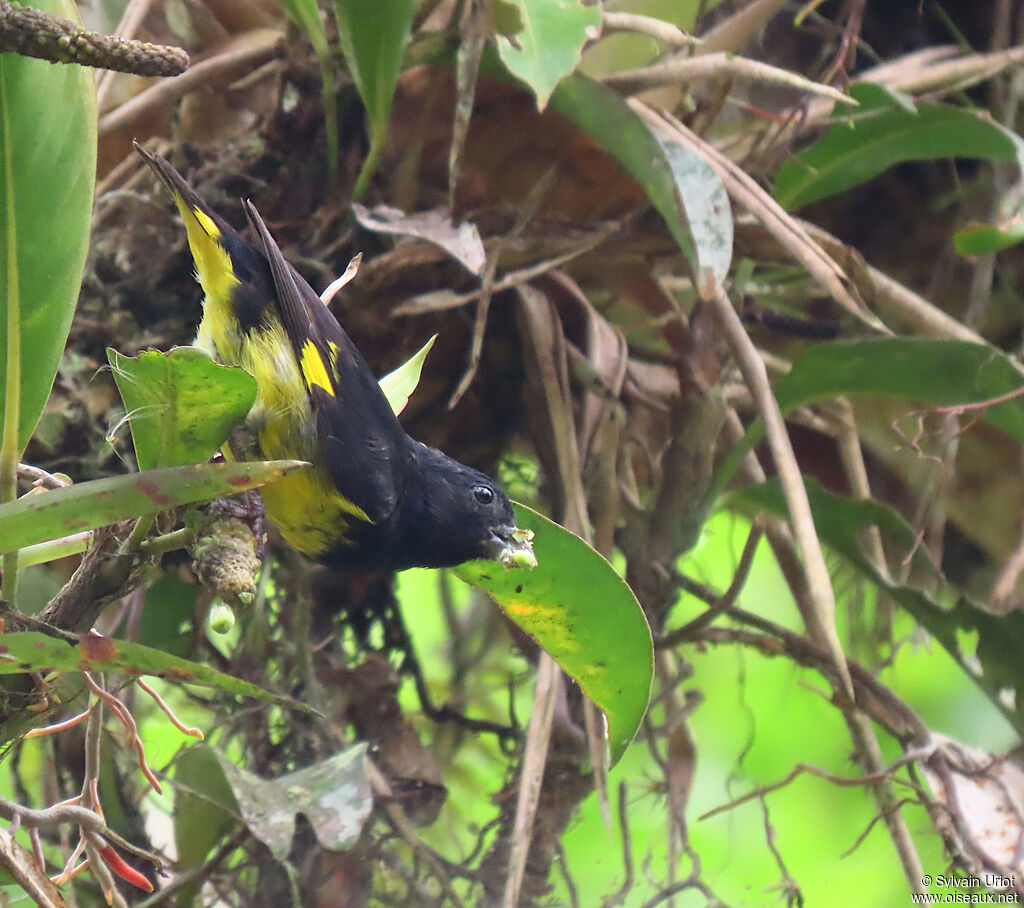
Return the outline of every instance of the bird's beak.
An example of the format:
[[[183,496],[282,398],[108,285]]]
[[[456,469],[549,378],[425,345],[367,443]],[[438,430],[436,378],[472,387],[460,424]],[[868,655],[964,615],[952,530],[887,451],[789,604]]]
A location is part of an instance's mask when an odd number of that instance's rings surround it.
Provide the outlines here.
[[[484,545],[486,558],[500,562],[506,568],[519,567],[533,570],[538,563],[532,544],[534,534],[532,530],[520,529],[514,526],[501,526],[492,530],[490,537]]]

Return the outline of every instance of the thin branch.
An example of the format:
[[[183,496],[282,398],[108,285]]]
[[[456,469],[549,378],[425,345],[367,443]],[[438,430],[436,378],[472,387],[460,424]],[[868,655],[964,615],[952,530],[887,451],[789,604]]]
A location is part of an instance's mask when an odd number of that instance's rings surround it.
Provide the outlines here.
[[[67,487],[72,484],[69,480],[59,475],[52,474],[40,468],[24,463],[19,463],[17,469],[18,480],[31,481],[33,487],[40,487],[53,490]]]
[[[798,764],[783,778],[773,783],[759,787],[731,801],[714,808],[697,817],[702,821],[731,810],[754,799],[763,799],[765,795],[772,793],[787,786],[802,774],[807,773],[841,787],[860,787],[891,779],[896,771],[906,764],[926,759],[935,751],[935,745],[911,749],[877,773],[853,777],[838,776],[824,769],[808,764]]]
[[[627,787],[624,779],[619,786],[618,818],[622,840],[622,853],[625,878],[617,892],[609,896],[602,904],[602,908],[612,908],[622,903],[633,887],[634,877],[634,867],[631,836],[628,819],[628,810]]]
[[[837,689],[853,702],[854,693],[845,657],[835,624],[836,603],[821,544],[817,534],[801,471],[791,444],[780,409],[771,389],[764,364],[724,290],[716,287],[712,310],[765,422],[766,434],[786,500],[796,542],[803,557],[803,568],[812,609],[802,615],[811,638],[831,654],[836,675]]]
[[[602,34],[624,32],[646,35],[673,47],[690,47],[701,44],[701,39],[685,32],[673,24],[662,19],[638,14],[622,12],[613,12],[606,9],[602,14]]]
[[[859,103],[834,87],[813,81],[791,71],[755,60],[724,53],[713,53],[681,59],[675,59],[635,69],[618,71],[604,76],[601,81],[624,92],[636,92],[659,86],[689,83],[695,80],[714,78],[742,79],[769,85],[777,85],[855,106]]]
[[[566,852],[560,839],[555,841],[555,847],[557,858],[556,864],[560,872],[567,891],[569,896],[570,908],[580,908],[579,898],[575,882],[569,870]]]
[[[561,670],[548,654],[542,650],[540,655],[534,701],[534,706],[529,725],[520,778],[506,884],[502,904],[503,908],[517,908],[532,837],[532,830],[541,791],[557,696],[561,681]]]
[[[655,640],[655,648],[670,648],[692,638],[695,632],[709,625],[719,616],[733,607],[748,578],[756,552],[764,531],[762,526],[755,521],[752,525],[730,586],[705,612],[686,624]]]

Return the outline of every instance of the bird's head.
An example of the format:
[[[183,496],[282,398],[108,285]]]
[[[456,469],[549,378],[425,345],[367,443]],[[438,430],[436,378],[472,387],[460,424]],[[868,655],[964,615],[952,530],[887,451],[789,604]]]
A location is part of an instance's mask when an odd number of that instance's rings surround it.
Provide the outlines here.
[[[532,532],[518,529],[510,501],[498,484],[484,473],[466,466],[435,449],[422,445],[417,445],[420,485],[412,513],[403,514],[413,535],[412,547],[420,551],[424,563],[434,567],[453,566],[469,560],[483,558],[497,561],[507,567],[535,567],[537,563],[532,547]]]

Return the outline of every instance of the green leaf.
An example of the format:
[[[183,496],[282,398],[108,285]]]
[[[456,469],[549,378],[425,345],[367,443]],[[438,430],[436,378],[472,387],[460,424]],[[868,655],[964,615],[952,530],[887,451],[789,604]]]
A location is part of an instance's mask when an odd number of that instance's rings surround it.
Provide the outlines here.
[[[1007,356],[993,347],[966,341],[918,338],[881,338],[861,341],[821,344],[810,347],[793,363],[793,367],[775,386],[776,397],[782,410],[787,412],[814,401],[849,394],[863,394],[901,397],[932,406],[954,406],[987,400],[1018,389],[1024,384],[1024,376]],[[1019,401],[1010,401],[987,408],[984,420],[1024,444],[1024,410]]]
[[[522,29],[512,38],[500,33],[497,38],[498,51],[507,69],[532,88],[537,98],[538,109],[543,112],[555,88],[562,79],[574,71],[579,62],[583,46],[601,24],[601,10],[596,7],[583,8],[578,0],[514,0],[510,5],[517,7],[523,24]]]
[[[310,40],[314,50],[318,56],[325,56],[329,49],[325,25],[321,17],[318,3],[314,0],[281,0],[281,6],[289,17],[300,27]]]
[[[195,347],[176,347],[167,354],[152,350],[134,357],[121,355],[117,350],[106,350],[126,410],[140,470],[152,470],[162,467],[176,467],[208,461],[226,440],[228,428],[246,419],[256,397],[256,380],[244,370],[214,362],[206,351]]]
[[[906,398],[927,406],[955,406],[988,400],[1014,391],[1024,386],[1024,376],[1007,356],[994,347],[957,340],[916,338],[883,338],[846,342],[825,343],[811,346],[794,362],[791,371],[778,380],[774,392],[783,413],[818,400],[859,394]],[[741,441],[728,453],[709,491],[709,501],[714,501],[724,490],[743,457],[764,437],[764,423],[760,418],[752,424]],[[982,418],[1024,445],[1024,408],[1017,399],[988,407]]]
[[[108,358],[130,422],[135,450],[140,470],[145,470],[206,462],[222,446],[231,427],[246,417],[256,396],[256,380],[242,369],[215,363],[205,351],[195,347],[178,347],[167,353],[146,351],[133,359],[108,348]]]
[[[290,850],[295,828],[296,815],[301,812],[310,823],[321,845],[329,850],[341,850],[354,844],[373,807],[373,798],[366,776],[365,758],[366,744],[360,744],[320,762],[273,780],[262,778],[236,765],[220,752],[213,751],[223,774],[236,799],[241,816],[252,834],[267,846],[273,856],[280,861],[284,861]]]
[[[385,4],[375,0],[335,0],[335,10],[341,47],[347,64],[366,110],[369,123],[370,147],[353,191],[353,200],[363,196],[386,139],[387,126],[396,85],[417,4],[416,0],[389,0]]]
[[[667,136],[656,136],[616,92],[582,75],[575,74],[562,82],[551,97],[551,107],[568,117],[612,155],[640,185],[665,222],[691,267],[699,288],[723,286],[731,260],[733,228],[727,194],[716,174],[705,161]]]
[[[213,688],[229,694],[246,697],[309,713],[317,713],[313,708],[287,697],[268,691],[242,679],[235,678],[204,665],[144,646],[90,632],[79,636],[77,645],[39,632],[0,633],[0,675],[37,672],[118,671],[131,675],[151,675],[171,681]]]
[[[950,158],[983,158],[1017,162],[1024,166],[1024,140],[983,114],[945,105],[927,103],[915,104],[905,97],[874,83],[857,83],[848,92],[860,105],[852,116],[848,105],[837,105],[833,116],[850,120],[835,124],[813,145],[780,168],[776,181],[776,198],[785,207],[791,209],[834,195],[871,179],[895,164],[905,161]]]
[[[653,673],[653,644],[646,618],[632,591],[602,556],[575,535],[524,505],[515,503],[515,517],[520,528],[533,530],[540,563],[533,571],[507,570],[490,561],[472,561],[453,569],[456,576],[487,591],[501,607],[507,616],[528,634],[579,684],[584,693],[604,712],[608,723],[608,740],[612,763],[617,762],[637,732],[649,702]]]
[[[181,752],[174,762],[174,832],[179,873],[200,866],[209,854],[239,821],[238,803],[212,748],[205,744],[198,744]],[[185,908],[193,905],[202,882],[198,880],[187,885],[179,892],[177,904]]]
[[[1011,247],[1024,240],[1024,224],[1016,223],[1004,228],[980,224],[972,224],[957,231],[954,235],[954,245],[957,252],[964,256],[974,256],[992,252],[998,252]]]
[[[154,514],[182,505],[246,491],[279,479],[306,465],[300,461],[273,461],[267,462],[205,464],[170,468],[91,481],[60,489],[29,493],[15,501],[0,505],[0,553],[12,552],[30,545],[129,519]]]
[[[1024,650],[1024,614],[1017,610],[1006,615],[994,615],[944,585],[911,527],[896,511],[878,502],[846,499],[826,491],[814,478],[804,478],[817,531],[826,545],[847,559],[854,568],[906,609],[944,648],[998,708],[1019,734],[1024,734],[1024,683],[1020,671],[1020,655]],[[873,525],[879,528],[906,558],[913,558],[926,575],[940,580],[937,594],[929,594],[915,586],[899,584],[881,575],[862,551],[857,534]],[[784,518],[789,513],[778,479],[772,478],[764,483],[729,494],[725,505],[752,514],[768,512]]]
[[[397,416],[403,411],[409,399],[419,382],[423,364],[437,338],[435,333],[418,352],[406,362],[380,379],[379,384],[394,412]]]
[[[82,277],[88,246],[95,176],[97,141],[95,90],[93,71],[76,65],[59,65],[10,53],[0,54],[0,239],[0,386],[8,390],[0,396],[0,427],[8,405],[18,406],[17,433],[5,441],[23,452],[48,398],[68,333]],[[30,6],[79,22],[76,6],[71,0],[34,0]],[[12,382],[8,382],[8,365],[20,358],[20,367]]]

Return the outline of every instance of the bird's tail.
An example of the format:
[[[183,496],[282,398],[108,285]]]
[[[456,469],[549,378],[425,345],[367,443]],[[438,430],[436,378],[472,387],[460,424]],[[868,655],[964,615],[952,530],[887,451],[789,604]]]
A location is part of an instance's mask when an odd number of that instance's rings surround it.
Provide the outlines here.
[[[210,210],[178,172],[162,157],[146,149],[137,142],[133,142],[133,147],[169,190],[181,215],[196,268],[196,274],[209,300],[221,301],[229,299],[232,289],[238,282],[230,256],[224,244],[224,237],[232,232],[232,228]]]

